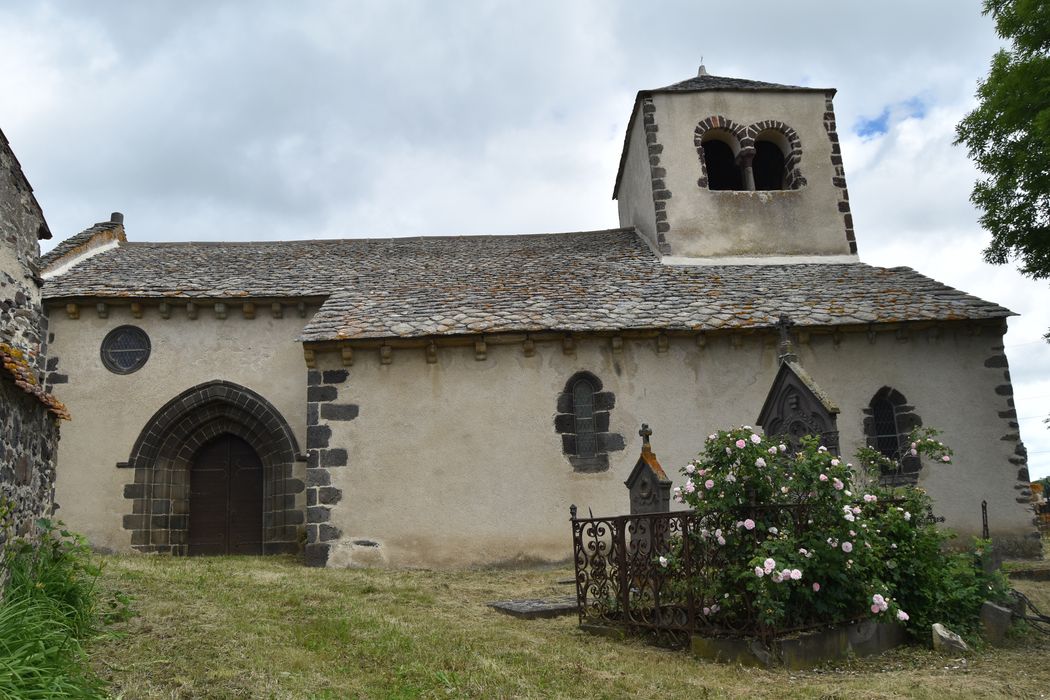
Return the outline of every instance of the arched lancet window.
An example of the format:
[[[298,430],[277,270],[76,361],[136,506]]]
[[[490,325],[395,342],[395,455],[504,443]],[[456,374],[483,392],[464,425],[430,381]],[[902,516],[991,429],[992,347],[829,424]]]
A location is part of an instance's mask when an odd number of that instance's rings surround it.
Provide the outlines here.
[[[885,456],[896,461],[901,457],[900,431],[897,424],[894,405],[886,397],[877,397],[872,400],[870,407],[873,414],[874,428],[874,447]]]
[[[743,177],[739,166],[736,161],[739,145],[730,133],[720,130],[711,130],[704,135],[701,145],[707,173],[709,190],[744,190]]]
[[[907,404],[907,399],[898,391],[890,387],[883,387],[873,396],[864,412],[864,430],[867,445],[877,450],[898,465],[895,469],[884,471],[881,480],[886,485],[916,484],[922,464],[919,457],[911,455],[909,437],[911,431],[922,425],[922,420],[915,412],[915,407]]]
[[[572,387],[573,405],[573,413],[575,420],[576,443],[578,456],[588,458],[595,457],[597,450],[594,411],[595,388],[591,381],[584,376],[575,381]]]
[[[577,472],[594,472],[607,470],[609,466],[608,452],[624,450],[625,442],[622,435],[610,432],[610,413],[615,403],[613,392],[603,391],[602,383],[595,375],[588,372],[577,372],[567,381],[562,392],[558,395],[555,428],[562,438],[562,452]]]

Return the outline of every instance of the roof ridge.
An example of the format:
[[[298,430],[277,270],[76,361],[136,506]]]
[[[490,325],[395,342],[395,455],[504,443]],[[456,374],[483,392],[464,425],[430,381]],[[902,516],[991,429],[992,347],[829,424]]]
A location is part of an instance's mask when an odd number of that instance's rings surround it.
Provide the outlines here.
[[[382,237],[361,237],[257,240],[245,241],[129,241],[120,247],[124,248],[154,246],[188,246],[192,245],[211,246],[237,246],[324,243],[357,242],[371,242],[465,240],[493,240],[553,237],[568,237],[576,235],[613,233],[635,233],[634,227],[618,227],[605,229],[558,232],[543,232],[496,234],[465,234],[400,236]]]
[[[48,252],[40,256],[39,261],[42,267],[46,267],[50,263],[60,258],[71,250],[88,241],[97,234],[123,225],[122,222],[106,221],[96,223],[85,229],[64,239]]]

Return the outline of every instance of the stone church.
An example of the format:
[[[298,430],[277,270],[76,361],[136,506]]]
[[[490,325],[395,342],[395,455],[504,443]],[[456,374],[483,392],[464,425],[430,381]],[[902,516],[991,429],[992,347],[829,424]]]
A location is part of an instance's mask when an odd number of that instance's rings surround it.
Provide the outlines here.
[[[63,519],[102,549],[183,554],[304,552],[308,565],[452,566],[465,564],[564,560],[571,555],[569,505],[601,515],[627,512],[626,479],[641,449],[640,424],[652,426],[652,448],[673,477],[714,429],[755,422],[778,368],[777,318],[790,316],[797,361],[835,404],[840,448],[847,457],[866,443],[897,457],[912,426],[936,426],[958,455],[951,466],[908,461],[900,478],[928,489],[947,525],[965,536],[981,534],[983,500],[992,537],[1017,552],[1036,549],[1023,447],[1019,439],[1003,342],[1009,310],[938,283],[906,267],[880,268],[860,263],[830,90],[712,76],[702,69],[696,78],[636,94],[612,191],[620,214],[616,229],[551,234],[323,240],[206,243],[136,243],[119,213],[60,243],[39,261],[51,337],[45,387],[65,403],[74,419],[62,427],[56,493]]]

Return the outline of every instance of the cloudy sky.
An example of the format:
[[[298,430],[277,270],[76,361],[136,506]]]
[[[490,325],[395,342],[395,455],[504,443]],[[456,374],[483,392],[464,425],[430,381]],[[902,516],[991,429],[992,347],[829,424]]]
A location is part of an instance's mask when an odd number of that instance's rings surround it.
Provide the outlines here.
[[[694,76],[702,56],[711,74],[838,89],[836,108],[861,256],[869,264],[904,265],[1015,310],[1007,340],[1022,435],[1029,448],[1033,477],[1050,475],[1050,433],[1040,421],[1050,413],[1050,347],[1039,339],[1050,325],[1050,285],[1022,278],[1012,267],[988,267],[979,255],[987,239],[967,198],[976,173],[961,148],[951,146],[954,125],[973,104],[973,93],[999,43],[977,0],[886,0],[877,3],[783,2],[472,1],[173,1],[9,2],[0,5],[0,122],[36,191],[57,241],[122,210],[131,240],[263,239],[538,232],[609,228],[618,225],[611,190],[634,93]]]

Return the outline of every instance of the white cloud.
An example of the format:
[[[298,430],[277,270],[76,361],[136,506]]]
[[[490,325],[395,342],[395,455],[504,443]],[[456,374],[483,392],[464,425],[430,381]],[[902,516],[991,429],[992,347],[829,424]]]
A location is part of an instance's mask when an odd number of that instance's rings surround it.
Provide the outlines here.
[[[836,107],[861,256],[871,264],[905,265],[1023,314],[1011,321],[1008,342],[1020,416],[1050,414],[1050,347],[1036,341],[1050,324],[1050,286],[1020,277],[1011,267],[990,267],[979,259],[987,238],[967,197],[976,174],[962,149],[951,145],[954,125],[965,112],[999,42],[976,0],[828,4],[817,0],[740,2],[729,12],[689,0],[646,3],[585,1],[575,3],[478,1],[436,4],[415,0],[373,3],[324,0],[305,4],[190,0],[183,2],[97,0],[93,3],[4,5],[0,13],[0,122],[18,154],[59,239],[121,209],[134,240],[243,239],[517,232],[607,228],[617,224],[610,192],[633,94],[692,76],[702,55],[712,73],[837,88]],[[1033,453],[1033,475],[1050,474],[1050,432],[1026,416],[1021,430]],[[886,134],[864,139],[852,133],[861,118],[875,118],[889,108]]]

